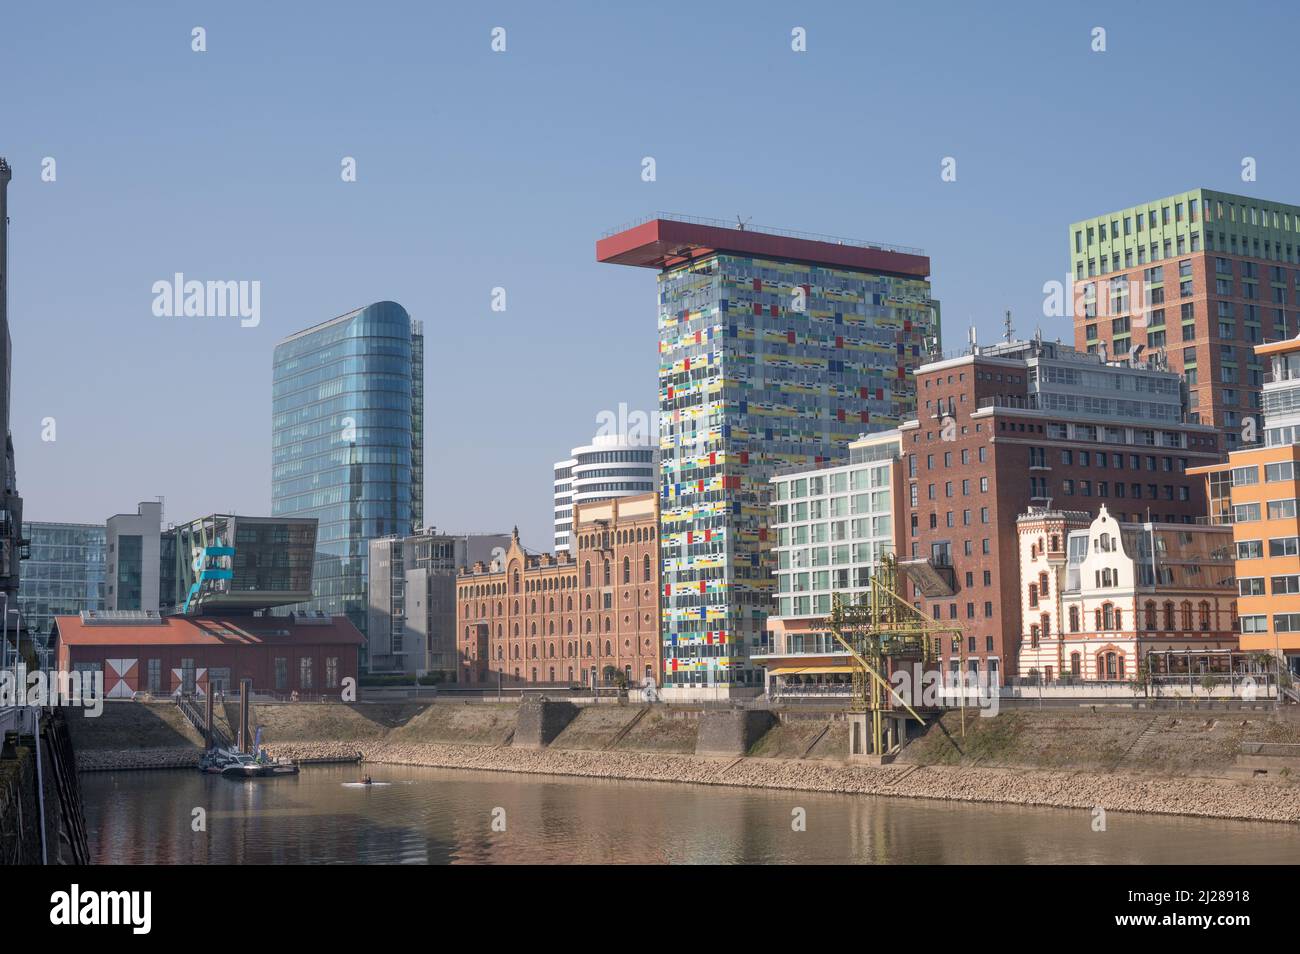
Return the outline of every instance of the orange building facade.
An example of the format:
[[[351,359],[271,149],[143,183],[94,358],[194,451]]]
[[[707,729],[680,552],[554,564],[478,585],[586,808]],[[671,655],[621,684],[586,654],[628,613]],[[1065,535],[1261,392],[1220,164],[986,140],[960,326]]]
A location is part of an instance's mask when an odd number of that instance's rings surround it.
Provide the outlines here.
[[[1300,672],[1300,520],[1297,515],[1300,496],[1300,338],[1256,346],[1256,355],[1271,366],[1263,381],[1263,422],[1247,421],[1245,426],[1259,429],[1251,438],[1262,437],[1263,445],[1233,452],[1224,464],[1192,469],[1188,472],[1206,476],[1211,523],[1231,525],[1233,530],[1241,650],[1271,653],[1284,660],[1293,673]]]

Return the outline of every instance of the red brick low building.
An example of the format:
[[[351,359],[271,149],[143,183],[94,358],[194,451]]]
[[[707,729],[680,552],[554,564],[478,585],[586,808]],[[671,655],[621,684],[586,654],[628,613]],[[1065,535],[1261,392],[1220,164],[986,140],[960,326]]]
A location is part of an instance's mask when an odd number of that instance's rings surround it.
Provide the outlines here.
[[[255,691],[266,693],[332,694],[340,691],[343,678],[357,679],[361,632],[345,617],[304,617],[239,615],[186,617],[139,613],[116,614],[90,611],[77,616],[55,616],[53,626],[57,668],[61,671],[103,671],[105,693],[111,698],[129,698],[138,690],[156,695],[205,694],[211,689],[237,690],[241,679],[251,679]]]

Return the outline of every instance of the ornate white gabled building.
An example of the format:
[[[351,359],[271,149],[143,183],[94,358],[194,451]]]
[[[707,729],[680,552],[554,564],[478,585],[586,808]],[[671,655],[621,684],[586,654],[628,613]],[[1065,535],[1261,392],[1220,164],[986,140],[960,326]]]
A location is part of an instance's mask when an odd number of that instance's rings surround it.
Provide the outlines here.
[[[1019,677],[1052,680],[1064,676],[1079,681],[1133,681],[1144,659],[1154,673],[1212,670],[1238,643],[1231,528],[1215,526],[1118,523],[1103,504],[1096,518],[1080,511],[1032,510],[1018,519],[1022,615],[1026,631],[1020,637]]]

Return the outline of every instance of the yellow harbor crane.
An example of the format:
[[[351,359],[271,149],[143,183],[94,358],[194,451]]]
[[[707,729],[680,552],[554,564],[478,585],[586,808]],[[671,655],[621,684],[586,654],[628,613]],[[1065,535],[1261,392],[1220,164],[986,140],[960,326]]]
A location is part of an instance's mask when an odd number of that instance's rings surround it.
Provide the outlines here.
[[[892,555],[885,555],[874,568],[868,591],[855,604],[836,594],[832,603],[831,632],[838,643],[851,654],[854,662],[850,716],[850,755],[876,759],[889,757],[904,740],[906,716],[896,715],[896,703],[924,726],[926,720],[887,681],[893,665],[919,663],[922,671],[937,661],[939,640],[946,634],[953,635],[960,654],[962,629],[955,623],[947,625],[927,617],[899,594],[900,577],[907,578]],[[962,723],[964,735],[964,707]]]

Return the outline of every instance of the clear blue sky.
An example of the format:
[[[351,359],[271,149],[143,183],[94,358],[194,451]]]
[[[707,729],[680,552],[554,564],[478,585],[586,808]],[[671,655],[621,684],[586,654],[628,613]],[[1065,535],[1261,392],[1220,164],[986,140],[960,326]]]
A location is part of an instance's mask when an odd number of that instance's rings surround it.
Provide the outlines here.
[[[1294,47],[1299,16],[1287,3],[899,4],[856,3],[602,4],[297,3],[237,2],[8,4],[0,22],[0,153],[10,158],[14,442],[28,519],[96,521],[163,494],[169,520],[215,511],[267,513],[270,507],[270,377],[272,345],[284,335],[376,300],[395,299],[426,324],[427,520],[453,530],[520,528],[527,546],[550,548],[550,463],[591,436],[602,408],[652,408],[657,397],[654,273],[594,263],[594,240],[604,230],[660,209],[923,247],[929,252],[949,349],[960,345],[972,320],[987,341],[1011,307],[1020,330],[1070,338],[1065,319],[1041,320],[1042,283],[1065,277],[1069,221],[1200,185],[1297,203]],[[155,319],[150,285],[179,271],[191,278],[261,281],[261,326],[248,329],[229,319]],[[1240,182],[1241,157],[1257,158],[1258,182]],[[359,182],[341,182],[342,157],[356,157]],[[791,52],[791,28],[806,27],[808,52]],[[507,288],[507,312],[489,310],[492,287]],[[957,158],[957,182],[940,181],[942,157]],[[190,51],[193,26],[207,29],[207,53]],[[57,159],[57,182],[39,181],[44,156]],[[641,157],[657,159],[657,182],[641,181]],[[507,29],[507,52],[490,51],[490,30]],[[1107,52],[1091,52],[1092,27],[1107,29]],[[40,440],[43,417],[57,419],[57,441]]]

